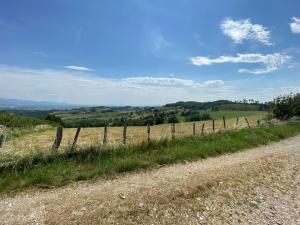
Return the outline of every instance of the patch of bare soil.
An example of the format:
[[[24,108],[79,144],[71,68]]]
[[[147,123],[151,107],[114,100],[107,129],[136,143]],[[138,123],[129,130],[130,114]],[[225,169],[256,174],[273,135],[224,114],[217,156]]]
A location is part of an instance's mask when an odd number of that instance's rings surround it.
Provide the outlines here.
[[[126,174],[115,180],[91,182],[81,182],[62,188],[36,192],[29,191],[13,197],[0,196],[0,224],[300,224],[300,135],[280,142],[242,152],[190,163],[179,164],[143,172]]]

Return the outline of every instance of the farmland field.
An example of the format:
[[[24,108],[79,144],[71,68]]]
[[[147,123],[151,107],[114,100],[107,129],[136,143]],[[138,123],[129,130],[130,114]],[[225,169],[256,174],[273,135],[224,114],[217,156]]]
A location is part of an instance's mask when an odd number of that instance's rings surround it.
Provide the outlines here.
[[[62,124],[66,127],[72,128],[80,126],[83,127],[101,127],[107,125],[117,127],[122,126],[125,120],[128,126],[144,126],[148,124],[153,125],[176,122],[183,122],[200,121],[212,119],[220,119],[223,115],[227,118],[246,116],[251,116],[264,113],[268,110],[268,106],[264,104],[253,103],[249,104],[244,104],[223,100],[212,102],[178,102],[155,107],[132,107],[128,106],[124,107],[109,107],[105,106],[97,107],[89,107],[56,111],[48,113],[48,119]]]
[[[50,127],[47,129],[41,129],[19,137],[9,138],[1,152],[2,155],[6,155],[23,156],[29,154],[46,153],[51,151],[51,147],[55,138],[55,127]],[[104,127],[95,127],[93,128],[82,128],[77,144],[78,148],[96,145],[102,145],[103,141]],[[129,145],[133,144],[137,144],[147,140],[147,126],[129,126],[127,129],[127,142]],[[151,140],[157,140],[171,138],[171,124],[163,124],[151,126]],[[123,137],[123,127],[108,127],[108,146],[115,147],[122,145]],[[176,137],[193,136],[193,122],[186,122],[184,123],[177,123],[175,133]],[[63,151],[71,145],[76,132],[76,128],[64,128],[62,142],[59,151]],[[237,118],[226,119],[226,129],[234,129],[246,127],[247,125],[244,117],[239,117],[239,122],[237,125]],[[201,135],[202,129],[202,124],[204,124],[204,133],[209,133],[213,132],[212,125],[212,120],[202,121],[195,122],[196,128],[196,135]],[[260,112],[255,115],[247,116],[249,122],[252,127],[257,125],[257,120],[261,120],[266,116],[266,112]],[[224,130],[223,124],[223,120],[219,119],[215,121],[215,131]]]

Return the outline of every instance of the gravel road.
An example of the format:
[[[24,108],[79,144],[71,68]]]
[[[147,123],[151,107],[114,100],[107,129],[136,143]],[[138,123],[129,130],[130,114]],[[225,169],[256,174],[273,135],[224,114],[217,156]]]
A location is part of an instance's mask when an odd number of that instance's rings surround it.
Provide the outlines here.
[[[116,179],[74,183],[62,188],[36,191],[32,190],[20,193],[13,197],[0,196],[0,224],[153,224],[289,224],[300,224],[300,135],[280,142],[237,153],[193,162],[189,162],[133,173],[124,174]]]

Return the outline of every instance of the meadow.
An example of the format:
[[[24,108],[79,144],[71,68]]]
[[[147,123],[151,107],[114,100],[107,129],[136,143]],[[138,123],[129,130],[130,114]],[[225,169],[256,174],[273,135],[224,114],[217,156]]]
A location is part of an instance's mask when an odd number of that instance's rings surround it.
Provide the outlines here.
[[[245,149],[268,143],[299,134],[300,130],[300,122],[291,122],[268,126],[264,126],[252,128],[236,129],[212,133],[202,136],[190,137],[174,139],[162,139],[159,141],[153,141],[149,144],[143,143],[130,146],[121,146],[117,148],[111,148],[98,145],[86,147],[79,151],[54,152],[48,155],[33,155],[22,160],[17,161],[12,165],[7,165],[1,164],[0,169],[0,192],[11,194],[27,188],[49,188],[62,186],[80,180],[88,180],[98,178],[113,178],[115,175],[129,171],[151,168],[167,164],[190,161],[208,157],[216,156],[221,154],[237,152]]]
[[[16,130],[9,132],[4,147],[0,152],[0,162],[11,157],[22,157],[28,155],[40,154],[41,153],[50,154],[52,150],[51,148],[55,139],[56,129],[54,126],[46,125],[39,125],[33,129],[27,130]],[[195,123],[195,132],[197,136],[202,134],[202,127],[204,123],[204,127],[203,134],[213,133],[213,124],[211,119],[206,121],[176,123],[175,128],[175,133],[176,139],[193,135],[193,123]],[[76,145],[78,149],[98,145],[103,145],[104,131],[104,127],[94,127],[92,128],[82,128],[79,138]],[[148,141],[147,140],[147,126],[129,126],[127,129],[127,145],[133,145]],[[164,139],[171,139],[171,125],[169,124],[151,125],[150,139],[158,141]],[[123,145],[123,127],[108,127],[108,141],[107,145],[112,148],[116,148]],[[62,152],[71,147],[76,131],[76,128],[63,128],[63,136],[60,148],[57,150]],[[245,117],[239,117],[237,124],[237,118],[232,118],[226,119],[226,129],[240,129],[248,126],[245,120]],[[266,112],[261,112],[247,117],[247,118],[251,127],[257,126],[257,120],[261,120],[266,117]],[[222,130],[224,131],[223,120],[218,118],[215,122],[215,132]],[[225,113],[221,115],[226,115],[226,111]]]

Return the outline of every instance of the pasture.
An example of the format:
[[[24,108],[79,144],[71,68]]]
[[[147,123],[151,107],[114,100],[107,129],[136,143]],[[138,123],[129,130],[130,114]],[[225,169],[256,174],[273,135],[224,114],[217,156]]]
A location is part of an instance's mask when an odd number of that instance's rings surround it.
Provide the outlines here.
[[[8,156],[20,157],[28,155],[33,155],[43,153],[50,154],[52,150],[52,146],[55,138],[56,131],[55,127],[48,126],[28,132],[22,135],[15,135],[8,136],[7,140],[0,152],[0,156],[2,159]],[[206,134],[214,132],[212,119],[207,121],[177,123],[175,126],[175,137],[179,138],[187,136],[193,136],[193,125],[195,122],[195,135],[200,136],[202,133],[202,127],[204,123],[203,133]],[[92,128],[82,128],[76,145],[78,149],[98,145],[103,145],[104,131],[104,127],[96,127]],[[146,142],[148,137],[147,130],[147,126],[129,126],[127,129],[127,145],[133,145]],[[171,124],[162,124],[160,125],[155,125],[150,127],[150,136],[151,140],[171,139],[172,135],[171,130]],[[108,127],[108,140],[107,145],[111,148],[116,148],[123,145],[123,127]],[[61,145],[58,151],[64,151],[70,148],[76,132],[76,128],[64,128]],[[239,117],[237,123],[237,118],[226,119],[226,130],[243,128],[248,126],[245,120],[245,117]],[[257,120],[261,120],[265,117],[266,113],[261,113],[252,116],[248,116],[247,118],[251,127],[257,126]],[[215,121],[215,132],[225,130],[222,118]]]

